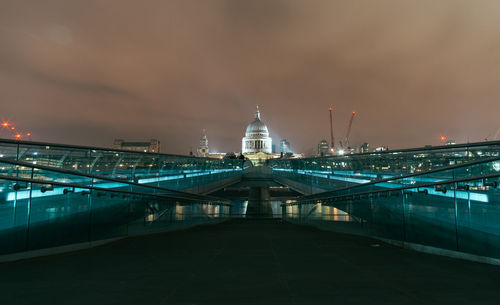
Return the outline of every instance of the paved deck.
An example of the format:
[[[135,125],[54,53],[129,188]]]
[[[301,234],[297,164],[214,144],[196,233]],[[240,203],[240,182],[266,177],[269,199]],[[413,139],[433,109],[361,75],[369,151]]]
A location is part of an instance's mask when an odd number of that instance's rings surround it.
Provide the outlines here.
[[[232,304],[368,304],[500,304],[500,267],[417,253],[383,244],[379,248],[371,245],[381,243],[367,238],[328,232],[306,227],[269,221],[234,221],[222,224],[195,228],[188,230],[131,238],[88,250],[9,263],[0,264],[0,304],[83,304]]]

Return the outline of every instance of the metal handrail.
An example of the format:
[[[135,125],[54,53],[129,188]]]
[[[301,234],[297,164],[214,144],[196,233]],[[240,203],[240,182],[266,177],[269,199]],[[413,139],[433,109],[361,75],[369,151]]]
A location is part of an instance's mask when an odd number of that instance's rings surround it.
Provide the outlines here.
[[[28,141],[18,140],[4,139],[0,139],[0,143],[3,143],[21,145],[46,146],[73,149],[97,150],[106,151],[126,153],[135,154],[142,154],[146,155],[157,156],[176,157],[194,159],[199,160],[199,159],[215,161],[220,161],[220,159],[216,159],[205,157],[196,157],[187,155],[167,154],[163,153],[145,152],[134,151],[111,148],[92,146],[77,145],[69,144],[62,144],[46,142]],[[237,161],[244,162],[244,160],[234,159],[230,160]]]
[[[36,184],[51,185],[55,185],[63,187],[73,188],[94,190],[98,191],[118,193],[124,194],[145,196],[158,198],[163,199],[189,200],[193,201],[198,199],[191,198],[187,197],[175,196],[164,194],[156,194],[139,192],[123,190],[110,189],[92,186],[82,185],[70,183],[56,182],[27,178],[18,177],[10,176],[4,176],[0,175],[0,180],[4,180]],[[217,203],[223,205],[228,206],[232,206],[232,204],[224,203],[225,199],[224,201],[217,201]],[[211,202],[215,200],[200,199],[200,201]]]
[[[5,159],[0,158],[0,163],[4,163],[37,169],[46,170],[60,173],[67,174],[89,178],[102,180],[116,182],[158,190],[167,192],[171,192],[190,197],[197,200],[211,200],[228,201],[221,198],[213,196],[201,195],[160,187],[145,184],[141,184],[134,182],[126,180],[119,179],[98,175],[85,173],[77,171],[73,171],[65,169],[56,168],[48,166],[40,165],[35,165],[31,163],[23,161],[17,161]],[[8,177],[10,176],[0,175],[0,177]]]
[[[302,196],[299,198],[309,199],[307,198],[316,199],[321,199],[320,195],[326,195],[330,193],[341,191],[372,185],[377,184],[383,182],[395,181],[397,180],[420,176],[439,172],[456,169],[458,168],[467,167],[474,165],[491,162],[495,161],[500,160],[500,157],[492,157],[488,158],[479,160],[475,160],[455,165],[448,166],[430,170],[423,172],[409,174],[400,176],[396,176],[372,181],[343,188],[337,189],[330,191],[323,192],[310,195]]]
[[[300,197],[294,202],[281,204],[281,206],[297,205],[306,202],[311,202],[319,200],[328,200],[342,198],[347,197],[369,195],[369,194],[391,192],[400,191],[408,189],[423,188],[446,185],[455,183],[459,183],[478,180],[482,180],[500,177],[500,173],[492,173],[490,174],[482,175],[441,181],[437,182],[433,182],[416,185],[412,185],[393,188],[389,189],[375,190],[363,192],[346,194],[339,195],[322,198],[308,198]]]

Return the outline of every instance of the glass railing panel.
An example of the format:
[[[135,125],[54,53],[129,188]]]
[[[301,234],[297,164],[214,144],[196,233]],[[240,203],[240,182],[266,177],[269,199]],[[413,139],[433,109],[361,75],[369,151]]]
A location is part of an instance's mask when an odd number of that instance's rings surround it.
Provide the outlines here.
[[[49,146],[35,146],[27,144],[19,144],[19,153],[18,160],[30,163],[64,169],[75,170],[83,172],[88,171],[88,163],[89,151],[80,149],[55,147]]]
[[[430,183],[434,183],[447,180],[460,179],[469,177],[486,175],[495,173],[500,171],[498,164],[500,160],[494,160],[490,161],[484,160],[486,161],[476,164],[472,164],[446,170],[442,170],[404,178],[397,178],[391,181],[377,183],[376,186],[387,185],[386,183],[392,183],[395,185],[405,186],[410,185],[416,185]]]
[[[401,229],[404,223],[403,212],[403,199],[400,191],[386,191],[367,195],[357,196],[355,195],[351,201],[351,208],[347,211],[351,216],[356,218],[368,228],[365,232],[369,232],[370,235],[390,239],[400,239],[402,236],[402,231]]]
[[[66,188],[59,186],[53,186],[45,184],[34,184],[30,194],[31,200],[28,214],[29,222],[27,230],[28,250],[38,249],[88,241],[88,234],[90,210],[90,205],[88,195],[88,189],[80,188]]]
[[[475,161],[468,163],[453,166],[452,168],[427,172],[420,174],[411,174],[407,176],[390,178],[385,175],[372,176],[379,179],[373,182],[360,175],[353,174],[349,176],[341,176],[337,172],[336,176],[330,175],[316,174],[319,176],[327,177],[331,179],[339,180],[343,179],[350,182],[346,186],[350,189],[347,193],[354,192],[359,192],[366,191],[368,187],[372,186],[374,190],[394,189],[400,187],[421,185],[456,179],[461,179],[473,176],[489,175],[500,172],[500,160],[494,156],[493,160],[489,160]],[[335,190],[310,196],[310,198],[321,198],[325,196],[341,195],[345,193],[345,187],[340,187],[337,183]],[[376,182],[381,179],[383,181]],[[314,173],[310,175],[316,175]]]
[[[182,171],[182,167],[181,160],[179,157],[169,156],[161,156],[160,159],[160,171],[162,175],[167,174],[176,174],[181,172]]]
[[[300,220],[299,213],[299,209],[300,205],[296,204],[298,205],[293,205],[287,206],[286,212],[287,210],[287,218],[289,219],[296,220]]]
[[[414,243],[449,249],[456,250],[456,236],[455,227],[456,223],[455,214],[455,199],[452,191],[442,191],[431,188],[424,188],[422,189],[408,189],[405,198],[405,221],[404,232],[405,240]]]
[[[0,160],[0,175],[6,176],[23,177],[31,177],[31,173],[32,171],[31,167],[19,166],[19,165],[2,162]]]
[[[113,172],[115,172],[119,169],[120,159],[123,155],[123,153],[104,150],[92,150],[91,152],[90,169],[90,173],[98,175],[110,177],[113,176]]]
[[[283,205],[282,208],[283,213],[282,217],[288,221],[309,224],[327,229],[331,229],[340,232],[355,232],[360,233],[369,229],[365,220],[363,220],[359,217],[354,217],[348,213],[354,209],[362,210],[363,206],[354,206],[352,201],[346,199],[341,200],[322,200],[312,201],[296,204],[289,202]]]
[[[4,158],[10,160],[17,160],[18,152],[18,144],[10,143],[1,143],[0,146],[0,158]]]
[[[58,150],[54,150],[49,147],[27,145],[20,143],[18,151],[18,156],[17,160],[42,165],[57,167],[59,161],[64,155],[67,151]]]
[[[164,194],[169,194],[165,191],[160,190],[162,189],[158,189],[155,187],[149,187],[145,185],[144,186],[140,185],[130,185],[129,188],[130,191],[138,193],[149,194],[157,194],[155,193]]]
[[[426,184],[449,180],[454,179],[454,171],[452,169],[434,172],[423,174],[402,178],[396,177],[392,180],[387,180],[387,177],[385,181],[373,183],[374,188],[379,189],[390,189],[407,186]],[[356,186],[356,191],[358,189]]]
[[[32,168],[28,166],[21,166],[16,164],[4,162],[0,159],[0,176],[24,177],[28,177],[27,178],[31,177],[32,172]]]
[[[358,162],[357,167],[366,171],[355,171],[349,161],[353,156],[331,159],[342,160],[346,163],[342,170],[335,169],[337,162],[315,162],[321,158],[298,161],[294,160],[277,160],[270,163],[278,177],[285,177],[308,184],[319,185],[325,184],[328,179],[346,180],[356,187],[308,196],[294,204],[282,206],[283,216],[289,220],[323,226],[328,222],[329,228],[373,236],[491,257],[500,258],[499,184],[500,162],[497,157],[499,145],[492,147],[488,145],[483,147],[452,149],[443,148],[432,152],[416,152],[403,158],[384,155],[387,160],[381,160],[377,154],[371,156],[373,165],[370,171],[363,162]],[[338,209],[359,223],[359,226],[341,226],[338,221],[325,220],[330,208]],[[413,175],[405,177],[391,176],[399,170]],[[429,169],[444,168],[444,170],[425,172]],[[389,179],[364,185],[372,180]],[[368,181],[355,181],[354,179],[365,179]],[[477,180],[473,177],[484,177]],[[473,179],[467,182],[462,179]]]
[[[29,196],[25,196],[25,191],[31,188],[31,183],[21,183],[16,181],[12,181],[0,179],[0,255],[10,253],[24,251],[27,245],[27,235],[26,235],[28,224],[29,200]]]
[[[93,156],[98,153],[88,149],[78,149],[74,148],[70,150],[70,154],[66,156],[66,154],[62,157],[63,161],[59,160],[58,164],[61,168],[71,170],[75,170],[84,173],[91,173],[91,168]]]
[[[130,168],[130,164],[126,163],[127,156],[134,153],[123,152],[105,151],[100,151],[101,156],[97,160],[95,165],[92,169],[93,172],[100,175],[113,178],[124,179],[130,179],[131,177],[132,169]]]
[[[334,196],[316,201],[300,201],[293,205],[284,205],[283,210],[284,216],[287,220],[304,223],[350,233],[366,235],[397,241],[401,241],[449,250],[496,258],[500,258],[500,176],[487,170],[484,178],[456,182],[452,180],[437,184],[388,190],[374,185],[372,190],[368,190],[368,186],[338,191]],[[325,206],[337,209],[356,222],[350,226],[325,217],[328,213]],[[321,212],[317,207],[321,202]],[[467,179],[461,176],[457,179]]]
[[[172,227],[175,221],[175,210],[176,200],[167,198],[163,199],[153,198],[141,201],[135,201],[131,202],[130,209],[131,220],[128,229],[130,234],[140,234],[157,231],[158,230],[166,230]]]
[[[41,168],[30,159],[31,164],[23,165],[0,162],[0,166],[4,167],[0,174],[0,254],[4,254],[98,240],[170,229],[175,227],[180,228],[197,224],[221,221],[230,215],[230,207],[225,203],[209,201],[208,197],[202,201],[196,200],[197,196],[169,191],[131,183],[127,180],[99,178],[60,169]],[[222,170],[212,169],[208,172],[215,172],[215,177],[232,173],[233,165],[219,161],[215,164]],[[182,179],[191,183],[199,183],[197,171],[188,171]],[[177,199],[171,198],[164,195],[175,195]],[[97,161],[106,159],[100,157]],[[71,157],[70,153],[65,160]]]
[[[460,251],[466,252],[474,254],[500,258],[500,178],[496,177],[491,179],[470,181],[458,184],[456,191],[457,205],[457,246]]]
[[[478,176],[485,175],[493,173],[500,172],[500,160],[495,160],[493,161],[484,163],[476,164],[469,166],[454,169],[454,173],[456,178],[461,178]]]
[[[92,178],[92,186],[98,188],[107,190],[107,189],[111,190],[126,191],[132,191],[133,187],[133,185],[129,184],[127,180],[122,182],[118,180],[109,180],[96,178]]]
[[[19,144],[7,143],[2,143],[4,152],[14,159],[18,158],[29,163],[77,171],[122,179],[136,180],[160,176],[170,180],[175,175],[187,175],[175,179],[185,179],[190,178],[187,184],[206,183],[233,175],[236,169],[241,169],[242,160],[224,160],[166,155],[135,152],[128,152],[89,148],[67,147],[49,144],[45,145],[33,143],[20,142]]]
[[[448,146],[437,149],[429,149],[375,153],[356,155],[337,156],[324,158],[313,158],[303,159],[299,161],[293,160],[270,160],[268,163],[270,167],[274,169],[275,174],[281,176],[293,176],[289,173],[294,173],[297,180],[313,182],[315,181],[304,176],[322,174],[326,171],[330,171],[341,176],[349,176],[349,172],[366,177],[370,180],[377,180],[381,178],[376,176],[398,176],[406,174],[424,172],[435,169],[459,164],[470,161],[482,159],[498,155],[500,150],[500,144],[495,142],[480,146],[469,147],[465,146],[456,147],[454,146]],[[371,178],[370,175],[377,175]]]
[[[138,202],[143,200],[142,197],[130,194],[114,192],[108,192],[93,190],[88,196],[91,202],[92,210],[90,218],[90,236],[91,240],[101,240],[119,237],[127,235],[128,224],[134,215],[134,211],[130,211],[130,207],[133,202]]]
[[[145,179],[161,176],[162,175],[162,171],[160,167],[160,163],[159,158],[152,155],[146,155],[142,154],[134,162],[132,169],[132,178],[135,182],[142,181]],[[150,183],[151,185],[155,185],[155,183]],[[157,182],[155,186],[159,186]]]
[[[321,204],[321,220],[324,222],[337,222],[335,223],[342,222],[342,223],[351,222],[355,220],[346,212],[338,208],[331,205]]]
[[[30,168],[29,171],[26,171],[26,177],[31,178],[36,180],[56,182],[68,184],[75,184],[89,186],[92,179],[88,177],[80,175],[72,174],[65,172],[60,172],[47,169],[35,168]],[[54,189],[59,190],[61,187],[57,187]]]
[[[135,185],[108,189],[89,189],[82,185],[78,187],[52,184],[33,184],[22,181],[2,181],[0,192],[0,254],[5,254],[51,247],[94,240],[99,240],[171,229],[225,220],[230,214],[229,206],[216,202],[200,202],[189,199],[174,199],[155,197],[151,195],[142,195],[152,189]],[[133,189],[134,193],[130,193],[126,189]]]

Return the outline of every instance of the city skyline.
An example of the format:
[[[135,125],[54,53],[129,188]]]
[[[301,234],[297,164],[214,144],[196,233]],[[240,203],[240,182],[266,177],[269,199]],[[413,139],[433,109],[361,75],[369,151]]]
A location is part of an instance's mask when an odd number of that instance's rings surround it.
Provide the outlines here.
[[[255,105],[261,105],[263,118],[275,143],[287,138],[299,153],[314,150],[321,139],[329,140],[328,106],[333,105],[335,138],[340,139],[345,133],[351,111],[358,111],[352,130],[351,143],[356,146],[368,141],[372,146],[399,148],[439,144],[442,134],[459,143],[480,141],[496,132],[500,120],[500,90],[497,85],[500,75],[500,26],[494,13],[500,6],[496,1],[447,1],[438,2],[364,1],[355,3],[323,1],[206,1],[199,3],[180,1],[137,3],[133,1],[106,2],[92,1],[27,1],[22,4],[12,1],[0,1],[0,75],[2,112],[0,118],[7,119],[33,134],[32,140],[101,146],[110,146],[115,138],[138,140],[155,138],[161,141],[163,152],[186,154],[197,145],[201,130],[207,129],[211,148],[220,152],[239,151],[245,128],[251,121]]]

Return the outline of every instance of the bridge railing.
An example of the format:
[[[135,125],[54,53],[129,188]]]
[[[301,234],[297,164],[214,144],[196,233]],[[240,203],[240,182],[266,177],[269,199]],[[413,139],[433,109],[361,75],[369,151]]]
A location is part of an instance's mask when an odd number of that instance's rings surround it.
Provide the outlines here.
[[[235,159],[223,159],[203,158],[156,153],[140,152],[94,147],[57,144],[53,143],[19,141],[0,139],[0,159],[16,161],[22,161],[45,166],[114,178],[176,189],[188,188],[195,185],[202,185],[216,181],[242,174],[242,169],[251,165],[243,160]]]
[[[416,174],[433,170],[461,164],[477,160],[481,160],[500,156],[500,140],[499,141],[485,142],[410,149],[337,156],[297,159],[274,159],[268,161],[268,166],[272,168],[274,177],[290,179],[304,184],[316,186],[323,189],[337,189],[350,186],[408,174]]]
[[[222,221],[230,216],[230,202],[213,197],[196,195],[118,179],[37,165],[21,161],[0,160],[0,255],[73,244],[86,243],[194,225],[198,224]]]
[[[283,217],[290,221],[310,224],[334,230],[370,236],[410,246],[417,249],[441,249],[498,259],[500,259],[500,177],[500,157],[476,162],[427,174],[410,175],[389,181],[373,182],[366,185],[354,186],[337,191],[307,196],[283,205]],[[442,173],[445,179],[436,179],[435,175]]]
[[[372,181],[359,179],[355,181],[357,183],[350,186],[331,191],[327,191],[306,196],[301,197],[301,200],[312,199],[322,199],[340,195],[363,192],[368,192],[376,190],[393,189],[405,186],[412,186],[417,187],[423,185],[456,179],[459,178],[461,179],[469,177],[486,176],[500,172],[500,156],[498,157],[492,157],[468,162],[455,165],[438,168],[425,172],[401,175]],[[356,180],[351,178],[352,181]]]

